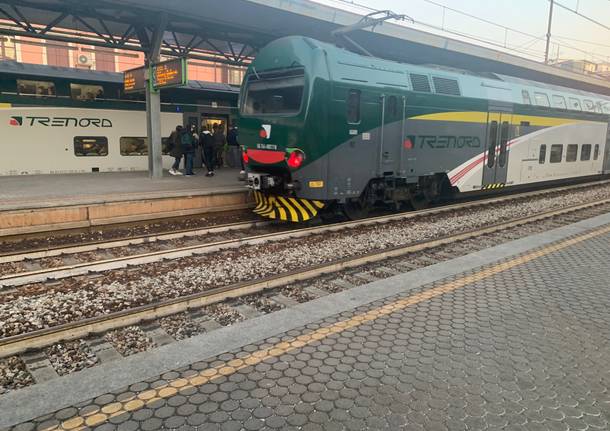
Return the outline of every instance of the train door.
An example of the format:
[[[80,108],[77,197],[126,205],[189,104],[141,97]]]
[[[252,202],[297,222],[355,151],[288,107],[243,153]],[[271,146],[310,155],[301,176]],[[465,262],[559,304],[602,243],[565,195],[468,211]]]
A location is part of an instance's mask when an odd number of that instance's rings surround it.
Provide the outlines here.
[[[604,154],[604,158],[602,170],[603,173],[609,173],[610,171],[610,124],[608,125],[607,134],[605,147]]]
[[[404,108],[403,97],[398,95],[388,94],[384,94],[381,98],[381,107],[382,125],[379,138],[378,171],[378,176],[393,176],[398,174],[399,169],[401,144],[404,131],[403,129],[404,125],[402,120]]]
[[[507,180],[509,156],[510,152],[509,143],[511,136],[512,111],[504,107],[491,108],[488,115],[487,132],[487,142],[484,163],[482,184],[483,188],[492,188],[496,186],[500,187],[506,184]]]

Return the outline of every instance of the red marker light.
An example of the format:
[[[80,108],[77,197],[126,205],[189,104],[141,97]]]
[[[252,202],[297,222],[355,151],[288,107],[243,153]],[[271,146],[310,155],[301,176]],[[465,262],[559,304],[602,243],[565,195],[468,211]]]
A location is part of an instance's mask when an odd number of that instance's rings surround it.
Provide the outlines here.
[[[265,139],[267,139],[267,133],[265,129],[261,129],[259,133],[260,138]]]
[[[298,169],[302,164],[305,159],[305,154],[302,152],[298,150],[291,152],[290,154],[287,161],[288,166],[293,169]]]
[[[242,154],[243,162],[246,164],[250,163],[249,162],[249,157],[247,153],[247,151],[243,151]]]
[[[404,148],[408,150],[413,149],[413,144],[412,142],[408,137],[404,142],[403,144]]]

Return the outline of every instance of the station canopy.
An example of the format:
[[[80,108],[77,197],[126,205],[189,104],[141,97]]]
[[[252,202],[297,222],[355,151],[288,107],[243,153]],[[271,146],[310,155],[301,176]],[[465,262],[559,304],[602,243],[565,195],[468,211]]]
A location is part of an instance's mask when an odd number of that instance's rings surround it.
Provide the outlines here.
[[[182,56],[237,65],[247,65],[259,49],[276,38],[291,35],[302,35],[329,42],[335,41],[332,31],[354,24],[363,18],[358,14],[307,0],[99,0],[94,1],[72,0],[0,0],[0,34],[33,37],[98,46],[148,52],[156,31],[162,30],[161,55]],[[361,29],[349,34],[352,39],[375,56],[415,64],[434,64],[481,72],[492,72],[610,95],[610,82],[590,76],[578,74],[510,54],[411,28],[390,21],[371,29]]]

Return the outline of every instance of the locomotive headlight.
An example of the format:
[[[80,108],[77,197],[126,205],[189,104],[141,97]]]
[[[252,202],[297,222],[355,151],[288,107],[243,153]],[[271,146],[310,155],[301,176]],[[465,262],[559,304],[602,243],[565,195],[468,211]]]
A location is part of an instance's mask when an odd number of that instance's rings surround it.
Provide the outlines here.
[[[305,159],[305,155],[302,151],[297,149],[290,152],[287,162],[288,166],[292,169],[298,169],[303,163]]]

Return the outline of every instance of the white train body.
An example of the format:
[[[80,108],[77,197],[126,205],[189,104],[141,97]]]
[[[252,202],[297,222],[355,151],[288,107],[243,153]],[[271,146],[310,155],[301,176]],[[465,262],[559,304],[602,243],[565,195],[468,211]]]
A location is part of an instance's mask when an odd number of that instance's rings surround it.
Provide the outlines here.
[[[19,175],[104,172],[137,171],[144,171],[148,169],[148,161],[145,137],[147,136],[145,111],[85,109],[50,107],[12,107],[0,110],[0,145],[2,152],[0,159],[0,176]],[[183,114],[175,113],[161,113],[161,131],[163,137],[168,137],[177,125],[183,124]],[[174,160],[169,155],[163,155],[163,166],[168,169]]]

